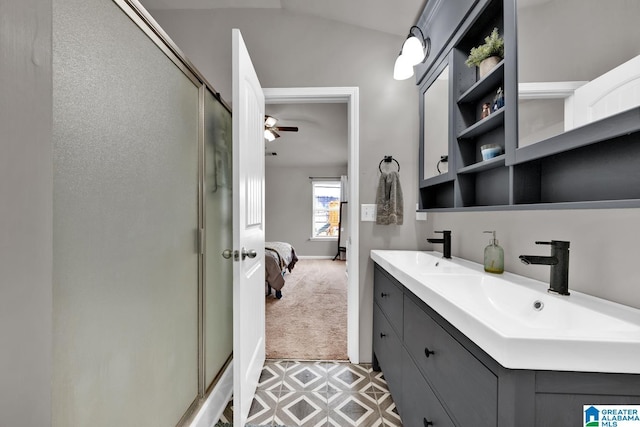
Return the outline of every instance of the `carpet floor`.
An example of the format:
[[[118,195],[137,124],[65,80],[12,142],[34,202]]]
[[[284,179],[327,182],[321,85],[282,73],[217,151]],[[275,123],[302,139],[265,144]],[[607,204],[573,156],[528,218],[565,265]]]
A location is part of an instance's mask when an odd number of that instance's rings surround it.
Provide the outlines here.
[[[292,271],[285,276],[286,283],[282,290],[282,299],[276,299],[272,294],[266,297],[266,359],[325,360],[348,360],[347,351],[347,282],[345,261],[300,259]]]

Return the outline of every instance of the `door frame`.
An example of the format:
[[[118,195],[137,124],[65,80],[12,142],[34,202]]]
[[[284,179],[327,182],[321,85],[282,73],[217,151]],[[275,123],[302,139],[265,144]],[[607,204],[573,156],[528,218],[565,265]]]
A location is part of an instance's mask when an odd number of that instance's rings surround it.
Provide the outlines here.
[[[319,103],[346,103],[348,119],[348,172],[349,186],[348,225],[350,233],[347,256],[348,264],[348,289],[347,352],[350,362],[356,364],[360,362],[359,345],[360,340],[359,333],[359,233],[359,128],[359,87],[295,87],[293,88],[263,88],[266,104]]]

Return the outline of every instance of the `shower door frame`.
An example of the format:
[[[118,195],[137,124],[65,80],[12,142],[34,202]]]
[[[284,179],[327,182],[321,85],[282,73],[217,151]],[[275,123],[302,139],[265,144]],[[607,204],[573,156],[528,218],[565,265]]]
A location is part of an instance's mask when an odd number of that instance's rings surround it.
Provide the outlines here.
[[[198,89],[198,186],[197,227],[194,231],[198,255],[198,314],[197,319],[198,335],[198,352],[197,369],[198,383],[197,392],[192,403],[185,411],[177,426],[184,426],[191,424],[198,408],[203,405],[206,395],[211,393],[219,382],[228,382],[225,378],[232,365],[232,352],[210,384],[206,384],[206,369],[205,364],[206,338],[205,309],[206,300],[205,289],[205,258],[206,254],[205,243],[205,196],[204,192],[205,172],[205,92],[210,91],[214,98],[231,114],[231,108],[216,90],[196,68],[147,11],[138,0],[112,0],[193,83]],[[221,400],[228,400],[229,396],[223,396]],[[225,390],[229,386],[224,384]]]

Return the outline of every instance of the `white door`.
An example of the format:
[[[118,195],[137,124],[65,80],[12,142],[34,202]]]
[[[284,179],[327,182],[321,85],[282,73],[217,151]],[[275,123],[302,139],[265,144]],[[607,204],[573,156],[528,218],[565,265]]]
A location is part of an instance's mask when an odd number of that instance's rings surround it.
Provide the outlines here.
[[[234,28],[233,33],[233,208],[233,241],[235,253],[234,259],[233,302],[234,335],[233,339],[234,401],[234,425],[239,426],[245,425],[265,358],[264,227],[264,95],[240,32]]]

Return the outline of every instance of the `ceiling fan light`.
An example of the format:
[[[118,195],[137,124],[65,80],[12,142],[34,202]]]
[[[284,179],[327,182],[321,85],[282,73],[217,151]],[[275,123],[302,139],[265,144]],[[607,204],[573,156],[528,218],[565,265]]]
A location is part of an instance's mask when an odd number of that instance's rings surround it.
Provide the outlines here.
[[[424,60],[425,56],[425,51],[423,43],[418,37],[414,36],[409,36],[403,44],[401,56],[405,56],[407,60],[412,66],[418,64]]]
[[[270,142],[275,140],[276,138],[276,137],[275,133],[268,129],[265,129],[264,132],[264,136],[266,140]]]
[[[268,116],[265,116],[265,126],[268,127],[273,127],[277,123],[277,119],[273,118],[275,117],[270,116],[266,115]]]
[[[411,77],[414,73],[413,66],[407,59],[404,55],[399,55],[395,63],[393,76],[395,80],[405,80]]]

